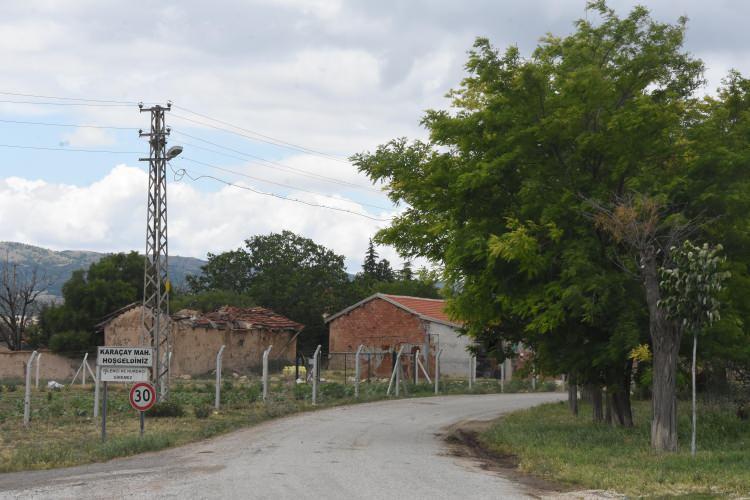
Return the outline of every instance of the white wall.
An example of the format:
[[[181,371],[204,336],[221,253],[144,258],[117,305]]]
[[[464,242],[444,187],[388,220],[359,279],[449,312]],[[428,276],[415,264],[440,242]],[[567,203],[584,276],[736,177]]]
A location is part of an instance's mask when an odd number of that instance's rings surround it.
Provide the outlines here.
[[[473,342],[468,336],[459,336],[454,328],[439,323],[429,322],[429,333],[435,349],[444,349],[440,359],[440,369],[441,375],[451,376],[455,377],[468,378],[469,362],[469,353],[466,348]]]

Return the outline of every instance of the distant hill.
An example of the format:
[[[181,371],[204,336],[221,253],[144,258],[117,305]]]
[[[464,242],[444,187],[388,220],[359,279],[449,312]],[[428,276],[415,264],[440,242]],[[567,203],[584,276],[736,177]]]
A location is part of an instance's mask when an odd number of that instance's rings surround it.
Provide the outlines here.
[[[51,281],[45,299],[59,301],[62,297],[61,289],[63,285],[70,277],[75,270],[86,269],[93,263],[97,261],[108,254],[96,252],[77,250],[56,251],[40,247],[14,242],[0,242],[0,261],[4,261],[6,252],[11,262],[18,263],[21,267],[32,268],[37,265],[39,272]],[[191,274],[196,275],[201,273],[201,266],[205,265],[206,261],[191,257],[169,256],[169,269],[170,279],[176,288],[185,284],[186,276]]]

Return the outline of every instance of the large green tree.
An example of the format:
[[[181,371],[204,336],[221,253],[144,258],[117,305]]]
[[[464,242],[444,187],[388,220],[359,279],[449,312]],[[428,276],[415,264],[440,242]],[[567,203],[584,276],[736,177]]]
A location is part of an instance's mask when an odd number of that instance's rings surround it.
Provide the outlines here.
[[[209,290],[224,290],[248,296],[257,304],[271,309],[305,325],[305,330],[300,339],[300,344],[304,350],[314,349],[317,344],[325,342],[327,329],[322,315],[336,312],[349,304],[349,278],[344,266],[344,257],[323,246],[290,231],[265,235],[256,235],[246,240],[243,248],[217,255],[210,255],[200,277],[192,277],[188,281],[194,293]]]
[[[715,100],[700,102],[693,94],[702,83],[702,63],[684,51],[685,18],[673,25],[654,21],[646,9],[638,6],[622,19],[600,0],[588,5],[600,18],[577,21],[574,32],[565,37],[546,36],[530,57],[522,57],[516,46],[499,54],[485,38],[477,40],[467,62],[468,77],[451,93],[453,109],[428,111],[422,122],[430,133],[430,142],[394,140],[371,153],[354,156],[353,161],[374,180],[386,182],[390,198],[409,207],[375,238],[378,242],[392,244],[405,255],[426,257],[444,263],[453,313],[466,322],[469,333],[499,348],[503,339],[520,340],[534,347],[540,362],[554,370],[577,374],[588,383],[614,387],[628,405],[630,364],[628,351],[649,337],[654,349],[654,412],[651,444],[658,450],[676,449],[676,364],[681,340],[658,307],[651,273],[668,261],[668,245],[680,237],[680,227],[709,232],[717,229],[685,224],[702,212],[738,214],[747,203],[745,182],[727,197],[720,188],[731,181],[738,151],[746,151],[747,137],[736,122],[723,122],[735,139],[732,152],[720,149],[718,127],[710,123],[731,112],[746,119],[746,87],[735,81],[729,98],[726,91]],[[596,223],[599,210],[635,193],[669,208],[659,226],[669,238],[659,233],[643,254],[630,248],[604,224]],[[723,230],[740,224],[734,214],[722,220]]]
[[[74,344],[76,350],[96,345],[98,340],[93,335],[94,325],[108,314],[130,303],[142,300],[143,292],[144,259],[135,251],[128,253],[119,253],[106,256],[90,266],[88,270],[76,270],[62,288],[64,304],[45,308],[40,315],[40,329],[45,340],[49,340],[51,346],[60,351],[71,350]]]

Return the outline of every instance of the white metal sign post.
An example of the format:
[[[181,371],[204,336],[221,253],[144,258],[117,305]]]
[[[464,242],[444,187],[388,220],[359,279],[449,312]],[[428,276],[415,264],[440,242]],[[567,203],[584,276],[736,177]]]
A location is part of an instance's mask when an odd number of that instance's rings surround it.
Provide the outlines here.
[[[143,436],[144,430],[144,421],[145,419],[144,412],[151,408],[154,404],[156,400],[156,392],[153,386],[147,382],[139,382],[132,387],[129,396],[130,405],[139,412],[140,424],[140,436]]]
[[[155,392],[152,386],[148,383],[154,359],[152,347],[132,346],[99,346],[97,356],[97,376],[95,382],[95,401],[99,390],[99,383],[103,382],[102,407],[102,441],[106,441],[106,418],[108,387],[108,382],[121,383],[136,383],[131,390],[131,405],[138,410],[134,402],[151,402],[145,409],[150,408],[155,401]],[[147,396],[142,393],[144,385],[150,387],[153,393]],[[143,433],[144,419],[143,410],[139,410],[141,423],[141,436]],[[138,393],[134,395],[133,391],[138,387]],[[98,402],[94,403],[98,408]]]

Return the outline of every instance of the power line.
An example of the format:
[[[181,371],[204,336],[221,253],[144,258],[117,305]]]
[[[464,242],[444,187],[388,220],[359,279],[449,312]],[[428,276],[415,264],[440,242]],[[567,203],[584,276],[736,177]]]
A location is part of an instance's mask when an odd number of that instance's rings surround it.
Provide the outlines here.
[[[62,127],[83,128],[103,129],[124,130],[140,130],[136,127],[106,126],[102,125],[78,124],[64,123],[38,122],[34,121],[8,120],[10,119],[0,119],[0,122],[7,123],[27,125],[46,126]]]
[[[283,200],[303,204],[309,206],[342,212],[361,217],[380,222],[389,222],[393,219],[387,218],[379,218],[344,208],[330,206],[293,198],[286,197],[275,193],[271,193],[257,190],[247,186],[239,185],[211,175],[200,173],[197,177],[191,176],[188,170],[182,168],[177,170],[171,169],[175,177],[175,181],[179,181],[184,176],[188,177],[191,181],[197,181],[201,179],[210,179],[228,186],[252,192],[260,195],[272,197]]]
[[[303,147],[291,146],[287,145],[280,141],[278,142],[262,138],[263,136],[258,137],[250,135],[252,132],[244,133],[235,131],[228,128],[215,125],[173,113],[171,116],[178,119],[184,120],[207,127],[233,134],[251,140],[265,143],[279,147],[283,147],[305,153],[320,156],[330,160],[337,161],[344,163],[349,163],[347,160],[308,149]],[[241,130],[246,130],[239,127],[235,127]],[[174,104],[172,108],[178,108]]]
[[[204,150],[216,154],[238,159],[246,162],[248,157],[258,160],[255,164],[269,168],[272,166],[300,175],[314,179],[373,192],[380,193],[379,190],[334,178],[286,165],[228,147],[185,133],[175,130],[171,131],[211,145],[237,153],[245,157],[242,157],[189,143],[185,141],[181,141],[183,145],[188,145],[194,148]],[[0,123],[6,123],[26,125],[80,128],[123,130],[140,130],[140,128],[103,125],[97,125],[66,123],[59,123],[0,119]],[[71,150],[67,148],[64,150]]]
[[[124,154],[145,154],[141,151],[119,151],[111,150],[70,148],[60,147],[29,146],[25,145],[0,144],[0,147],[18,149],[40,150],[51,151],[79,152],[90,153]]]
[[[30,101],[8,100],[0,100],[0,103],[22,104],[39,105],[68,106],[102,107],[129,107],[134,105],[132,104],[108,103],[75,102],[61,102],[39,101]]]
[[[56,96],[43,95],[24,93],[0,91],[0,95],[7,95],[23,97],[28,97],[72,101],[76,101],[96,103],[114,103],[126,105],[135,105],[139,104],[139,101],[130,101],[106,99],[95,99],[79,98]]]
[[[224,121],[177,105],[173,105],[173,107],[207,119],[245,132],[271,141],[277,145],[287,147],[312,154],[321,155],[337,161],[346,161],[346,160],[327,153],[303,146],[276,138]]]
[[[296,172],[302,175],[338,184],[382,194],[382,192],[374,188],[330,177],[294,167],[274,161],[265,159],[261,157],[235,149],[198,137],[176,130],[172,129],[173,133],[185,136],[237,154],[252,158],[264,163],[278,167],[282,169]],[[199,146],[193,144],[191,146],[200,149],[204,149],[211,152],[239,159],[246,160],[246,158],[242,158],[222,152]],[[190,144],[186,142],[183,144]]]
[[[190,158],[181,156],[177,159],[187,161],[236,175],[246,177],[253,180],[286,188],[326,197],[338,201],[342,201],[342,199],[314,191],[270,180],[259,178],[254,176],[215,165]],[[382,210],[388,210],[387,207],[361,202],[352,202],[365,206]]]

